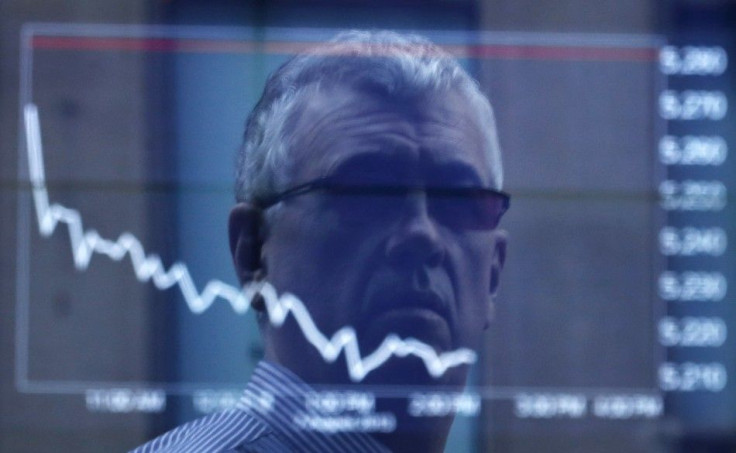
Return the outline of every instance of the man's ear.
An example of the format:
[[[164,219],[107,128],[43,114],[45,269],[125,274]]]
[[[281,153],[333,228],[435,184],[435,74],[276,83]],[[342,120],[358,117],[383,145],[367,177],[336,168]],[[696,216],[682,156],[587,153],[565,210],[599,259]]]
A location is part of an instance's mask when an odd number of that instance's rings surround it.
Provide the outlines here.
[[[262,210],[248,203],[239,203],[230,211],[228,226],[230,251],[237,276],[241,285],[253,281],[256,274],[265,274],[265,267],[261,257],[263,218]]]
[[[507,246],[508,234],[505,230],[496,230],[494,233],[493,247],[494,247],[491,266],[490,285],[489,292],[490,296],[489,299],[488,316],[485,323],[485,328],[488,328],[494,314],[495,309],[494,302],[497,295],[500,282],[500,278],[501,272],[505,263]]]

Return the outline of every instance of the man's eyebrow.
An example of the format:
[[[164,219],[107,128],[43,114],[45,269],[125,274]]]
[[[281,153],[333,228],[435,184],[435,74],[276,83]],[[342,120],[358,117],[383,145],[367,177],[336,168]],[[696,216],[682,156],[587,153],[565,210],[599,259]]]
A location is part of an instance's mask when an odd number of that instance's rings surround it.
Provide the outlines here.
[[[461,160],[447,160],[431,164],[428,170],[429,176],[434,184],[451,183],[455,182],[464,183],[470,183],[474,186],[479,187],[484,186],[483,179],[478,171],[476,170],[474,165]]]
[[[381,172],[387,175],[404,173],[413,165],[411,157],[405,153],[397,152],[375,151],[359,152],[344,158],[338,159],[329,166],[324,177],[337,176],[358,176],[362,174],[373,172]]]

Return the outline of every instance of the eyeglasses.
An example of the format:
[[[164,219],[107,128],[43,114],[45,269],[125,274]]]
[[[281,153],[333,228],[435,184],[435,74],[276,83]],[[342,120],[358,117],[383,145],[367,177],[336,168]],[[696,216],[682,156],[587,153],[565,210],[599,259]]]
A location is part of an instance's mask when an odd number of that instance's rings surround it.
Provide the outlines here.
[[[488,188],[474,187],[432,187],[389,185],[350,185],[336,182],[328,178],[320,178],[291,188],[272,196],[261,199],[256,203],[260,208],[267,209],[282,201],[313,192],[324,193],[326,205],[337,212],[344,221],[350,224],[360,224],[382,222],[399,217],[404,212],[409,194],[426,193],[429,215],[441,223],[454,228],[472,230],[488,230],[496,228],[503,214],[508,210],[510,203],[510,196],[503,192]]]

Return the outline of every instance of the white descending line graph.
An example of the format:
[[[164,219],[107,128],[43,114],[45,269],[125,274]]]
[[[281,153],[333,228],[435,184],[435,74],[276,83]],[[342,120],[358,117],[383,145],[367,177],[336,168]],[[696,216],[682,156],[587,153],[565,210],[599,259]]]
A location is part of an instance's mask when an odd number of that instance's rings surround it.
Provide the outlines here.
[[[152,254],[147,255],[140,241],[130,233],[124,232],[115,240],[103,238],[95,229],[85,229],[79,212],[56,203],[50,204],[46,182],[38,107],[31,103],[24,105],[24,120],[31,188],[40,234],[45,237],[51,237],[59,223],[66,223],[75,267],[80,270],[86,270],[94,253],[104,255],[116,261],[129,257],[137,279],[141,282],[151,281],[161,291],[178,285],[185,302],[194,314],[204,313],[218,298],[228,302],[236,313],[245,313],[250,307],[251,301],[260,293],[264,300],[269,321],[275,326],[281,326],[289,314],[293,316],[305,337],[319,352],[325,361],[333,362],[344,352],[348,373],[352,380],[357,382],[363,380],[367,374],[381,366],[393,356],[402,357],[415,356],[421,359],[430,375],[440,378],[449,368],[467,364],[473,364],[478,357],[472,349],[462,348],[438,354],[433,347],[413,338],[401,338],[394,334],[388,335],[375,351],[365,356],[361,356],[355,330],[349,326],[342,327],[329,338],[319,330],[302,301],[291,293],[278,294],[275,288],[266,281],[248,284],[242,289],[218,280],[210,280],[201,292],[197,288],[185,264],[178,261],[166,269],[158,255]]]

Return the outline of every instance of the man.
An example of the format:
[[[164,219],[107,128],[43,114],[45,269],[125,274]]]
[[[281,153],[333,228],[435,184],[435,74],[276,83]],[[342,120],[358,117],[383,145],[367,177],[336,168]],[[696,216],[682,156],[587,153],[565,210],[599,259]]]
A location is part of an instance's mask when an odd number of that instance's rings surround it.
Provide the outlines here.
[[[229,219],[230,244],[237,275],[251,297],[255,287],[263,294],[252,298],[265,346],[265,357],[257,368],[238,408],[187,424],[141,447],[141,451],[442,451],[454,414],[420,418],[408,406],[408,393],[425,389],[463,390],[470,362],[489,323],[505,255],[506,235],[496,227],[509,199],[500,190],[503,177],[492,109],[473,81],[448,55],[422,38],[386,32],[347,32],[321,47],[290,59],[269,78],[264,93],[249,118],[237,166],[236,204]]]

